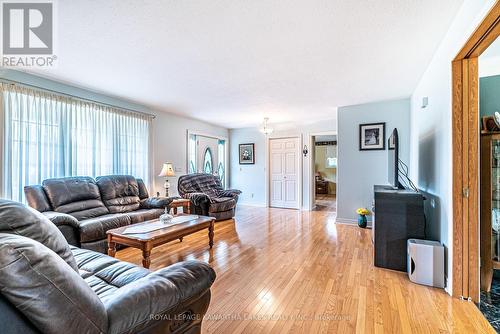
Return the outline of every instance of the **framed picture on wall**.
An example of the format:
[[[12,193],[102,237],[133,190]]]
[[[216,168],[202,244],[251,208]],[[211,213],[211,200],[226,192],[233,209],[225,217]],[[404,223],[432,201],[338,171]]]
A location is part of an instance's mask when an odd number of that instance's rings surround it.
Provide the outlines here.
[[[368,150],[385,150],[385,122],[379,123],[359,124],[359,151]]]
[[[244,144],[239,144],[239,164],[255,164],[255,160],[254,143],[248,143]]]

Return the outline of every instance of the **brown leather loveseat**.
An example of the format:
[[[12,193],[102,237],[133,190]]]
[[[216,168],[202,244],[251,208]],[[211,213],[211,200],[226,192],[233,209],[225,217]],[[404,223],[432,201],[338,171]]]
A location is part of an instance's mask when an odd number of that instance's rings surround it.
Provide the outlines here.
[[[90,177],[72,177],[49,179],[43,181],[41,185],[26,186],[24,190],[28,205],[42,213],[54,223],[62,232],[69,244],[86,249],[90,249],[103,253],[107,252],[107,240],[106,232],[111,229],[158,218],[171,202],[173,198],[150,198],[144,183],[141,179],[137,179],[129,175],[98,176],[95,180]]]
[[[205,263],[197,261],[180,262],[154,272],[93,251],[70,246],[61,233],[44,215],[20,203],[0,199],[0,334],[28,334],[91,333],[114,334],[137,333],[200,333],[202,320],[210,301],[210,288],[215,279],[215,272]]]

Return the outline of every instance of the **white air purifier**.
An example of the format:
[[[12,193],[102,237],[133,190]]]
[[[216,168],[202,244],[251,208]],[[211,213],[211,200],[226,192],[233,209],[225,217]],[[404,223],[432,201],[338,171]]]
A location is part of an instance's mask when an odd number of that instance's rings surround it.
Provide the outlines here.
[[[410,281],[416,283],[435,287],[444,288],[444,247],[439,242],[435,241],[412,239],[407,240],[407,259],[408,263],[407,268]]]

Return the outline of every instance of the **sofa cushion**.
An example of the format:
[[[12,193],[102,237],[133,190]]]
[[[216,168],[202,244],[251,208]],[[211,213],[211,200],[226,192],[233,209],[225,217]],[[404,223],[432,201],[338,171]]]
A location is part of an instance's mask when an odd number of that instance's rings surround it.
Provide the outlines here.
[[[207,294],[216,277],[214,270],[208,264],[197,261],[184,261],[156,271],[117,290],[114,295],[103,303],[108,314],[110,334],[137,333],[153,332],[158,333],[199,333],[201,329],[199,326],[189,328],[181,324],[177,326],[174,324],[160,328],[161,324],[155,324],[157,317],[177,320],[181,322],[185,321],[184,316],[194,319],[200,319],[196,311],[196,306],[193,301]],[[179,317],[175,317],[182,310],[181,306],[187,303],[191,304],[190,310]],[[133,318],[122,316],[128,313],[130,309],[134,310]]]
[[[105,300],[115,292],[119,288],[134,281],[150,274],[150,271],[136,265],[121,261],[106,255],[92,251],[74,247],[70,247],[73,253],[82,278],[86,281],[92,290],[98,295],[101,300]]]
[[[120,227],[129,225],[131,223],[131,219],[128,215],[122,214],[108,214],[101,216],[97,217],[80,221],[80,242],[85,242],[98,240],[107,238],[106,233],[108,230]]]
[[[112,175],[108,176],[102,176],[95,178],[101,194],[102,199],[110,213],[121,213],[133,211],[139,209],[140,204],[139,191],[139,187],[137,181],[133,176],[125,175]]]
[[[69,246],[66,240],[59,229],[46,217],[41,213],[20,203],[7,200],[0,200],[0,233],[16,234],[33,239],[41,243],[56,253],[71,267],[76,271],[77,267]]]
[[[21,236],[0,233],[0,278],[1,294],[33,323],[41,333],[106,333],[108,328],[108,319],[103,303],[78,273],[68,267],[64,261],[54,252],[35,240]]]
[[[52,209],[44,190],[41,185],[35,185],[33,186],[25,186],[24,191],[26,200],[29,206],[35,209],[40,212],[51,211]]]
[[[43,181],[42,185],[54,211],[69,214],[80,220],[87,219],[103,215],[109,213],[101,199],[98,187],[93,179],[89,177],[71,177],[67,178],[51,179]]]
[[[233,198],[225,197],[217,197],[215,198],[211,198],[212,203],[210,204],[209,208],[209,212],[222,212],[227,211],[232,209],[236,207],[236,202]]]
[[[129,216],[131,220],[132,225],[133,224],[150,220],[153,220],[158,218],[165,212],[164,209],[142,209],[127,213],[127,216]]]
[[[142,179],[136,179],[138,184],[139,193],[139,197],[141,200],[145,199],[149,197],[148,191],[144,182]]]

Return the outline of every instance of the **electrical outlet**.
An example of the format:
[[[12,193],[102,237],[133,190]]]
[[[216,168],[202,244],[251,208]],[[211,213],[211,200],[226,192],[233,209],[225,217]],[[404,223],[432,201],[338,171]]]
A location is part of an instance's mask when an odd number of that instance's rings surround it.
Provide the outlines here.
[[[175,167],[175,172],[182,172],[183,171],[182,167]]]

